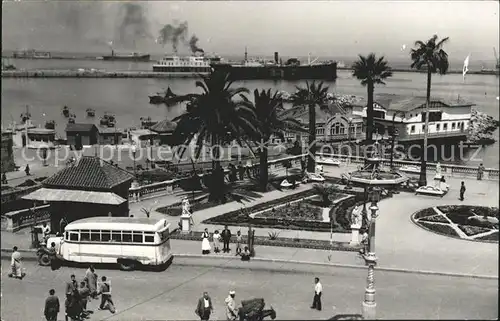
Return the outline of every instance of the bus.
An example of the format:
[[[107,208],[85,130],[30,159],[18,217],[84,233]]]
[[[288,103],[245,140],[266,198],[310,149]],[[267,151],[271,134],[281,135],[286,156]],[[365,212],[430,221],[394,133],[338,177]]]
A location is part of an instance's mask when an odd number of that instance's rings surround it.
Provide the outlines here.
[[[56,245],[57,256],[64,261],[80,263],[99,264],[99,263],[118,264],[122,270],[130,271],[140,266],[155,266],[160,267],[171,263],[173,257],[170,245],[169,223],[164,219],[158,221],[147,218],[119,217],[92,217],[74,221],[67,225],[63,236],[49,238],[47,242],[48,247],[53,241]]]

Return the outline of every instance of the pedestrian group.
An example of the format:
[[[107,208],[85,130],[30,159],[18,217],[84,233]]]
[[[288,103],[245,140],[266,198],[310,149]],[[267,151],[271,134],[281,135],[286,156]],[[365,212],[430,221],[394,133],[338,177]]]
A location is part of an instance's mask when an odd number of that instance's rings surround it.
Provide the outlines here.
[[[216,229],[212,235],[213,247],[214,253],[221,253],[220,246],[221,240],[223,245],[222,250],[223,253],[230,253],[231,251],[229,244],[231,240],[232,234],[227,225],[226,225],[220,234]],[[235,256],[241,256],[241,261],[249,261],[251,254],[248,246],[244,246],[242,250],[243,237],[240,230],[238,230],[236,236],[236,251]],[[212,250],[212,247],[210,243],[210,234],[207,227],[202,234],[202,254],[205,255],[210,254]]]

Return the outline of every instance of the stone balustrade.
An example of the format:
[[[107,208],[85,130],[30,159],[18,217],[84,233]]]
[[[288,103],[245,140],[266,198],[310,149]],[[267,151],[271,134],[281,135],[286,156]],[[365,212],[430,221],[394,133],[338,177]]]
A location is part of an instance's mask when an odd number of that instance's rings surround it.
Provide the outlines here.
[[[446,164],[441,164],[441,168],[442,172],[445,176],[456,177],[476,177],[478,172],[478,167],[460,165]],[[362,157],[345,155],[324,153],[318,153],[317,155],[327,158],[335,158],[343,160],[344,162],[347,160],[355,164],[364,164],[364,158]],[[499,179],[499,169],[486,168],[483,173],[483,179],[491,179],[495,180]],[[416,166],[420,168],[420,162],[413,161],[399,160],[393,160],[393,165],[397,168],[408,165]],[[437,163],[429,163],[425,164],[428,171],[435,172]],[[383,159],[382,164],[386,166],[390,166],[390,159]]]
[[[137,202],[148,195],[157,194],[173,194],[175,189],[178,187],[181,181],[191,179],[191,177],[185,177],[187,178],[175,179],[129,188],[129,202]],[[283,169],[285,161],[290,161],[293,167],[300,166],[300,160],[304,155],[297,155],[268,161],[268,165],[271,172]],[[249,169],[252,175],[257,175],[259,171],[259,163],[253,163]],[[200,179],[202,179],[204,175],[209,174],[210,169],[203,174],[199,174]],[[227,177],[230,174],[229,170],[225,169],[224,172]]]
[[[23,228],[28,227],[34,224],[38,224],[50,221],[50,213],[49,209],[50,205],[46,204],[48,205],[44,205],[32,208],[9,212],[3,215],[2,216],[2,220],[5,220],[5,230],[11,232],[15,232]]]

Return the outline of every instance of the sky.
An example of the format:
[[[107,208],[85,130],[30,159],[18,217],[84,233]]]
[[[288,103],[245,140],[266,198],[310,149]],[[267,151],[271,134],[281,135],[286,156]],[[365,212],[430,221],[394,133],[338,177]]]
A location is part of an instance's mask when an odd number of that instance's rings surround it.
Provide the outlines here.
[[[11,50],[33,48],[38,50],[76,52],[106,52],[112,40],[114,49],[142,51],[154,54],[172,52],[171,42],[163,46],[155,42],[159,35],[159,30],[166,24],[178,25],[186,21],[188,25],[186,40],[194,34],[199,38],[198,44],[205,52],[230,55],[243,55],[246,45],[250,56],[272,56],[275,51],[285,56],[306,56],[310,52],[313,57],[329,57],[336,59],[374,52],[389,58],[406,58],[415,40],[428,40],[434,33],[441,37],[451,37],[445,48],[452,60],[463,60],[468,54],[475,60],[494,61],[493,46],[499,52],[499,1],[491,1],[281,1],[190,1],[182,2],[168,1],[134,2],[137,6],[121,1],[20,1],[14,2],[6,0],[2,4],[2,47]],[[189,46],[181,43],[179,53],[189,53]]]

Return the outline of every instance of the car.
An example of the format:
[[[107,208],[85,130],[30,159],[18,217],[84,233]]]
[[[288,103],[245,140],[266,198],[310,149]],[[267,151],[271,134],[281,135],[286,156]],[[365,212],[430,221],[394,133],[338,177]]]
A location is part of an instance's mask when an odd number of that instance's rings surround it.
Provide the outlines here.
[[[428,185],[419,187],[415,192],[415,195],[421,194],[428,195],[443,196],[448,192],[449,188],[448,184],[443,184],[447,186],[442,186],[442,188],[435,186]]]

